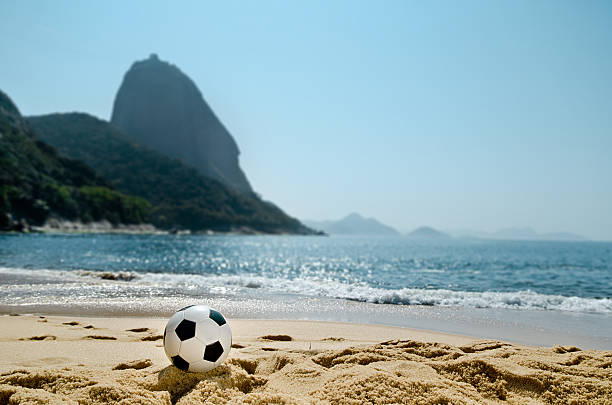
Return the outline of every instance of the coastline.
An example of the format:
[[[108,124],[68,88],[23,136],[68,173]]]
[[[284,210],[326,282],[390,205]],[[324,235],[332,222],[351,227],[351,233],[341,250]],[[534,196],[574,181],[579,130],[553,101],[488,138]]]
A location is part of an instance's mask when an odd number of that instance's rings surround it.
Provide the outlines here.
[[[27,234],[31,233],[38,234],[75,234],[79,235],[98,234],[151,235],[241,235],[248,236],[259,235],[263,236],[268,235],[318,236],[329,236],[321,231],[315,231],[309,234],[292,233],[286,232],[270,233],[244,226],[234,227],[228,230],[210,229],[205,229],[194,232],[187,229],[161,229],[149,223],[131,224],[120,223],[114,224],[105,220],[86,223],[79,221],[74,221],[54,218],[47,221],[41,226],[28,225],[27,223],[19,223],[20,225],[12,230],[6,230],[0,231],[0,234]]]
[[[540,403],[572,400],[576,403],[608,403],[612,397],[612,351],[585,351],[572,346],[534,347],[406,328],[358,324],[324,322],[228,319],[233,331],[233,348],[225,364],[210,372],[200,374],[184,373],[169,365],[161,344],[166,318],[45,316],[33,315],[9,316],[0,316],[0,397],[13,403],[30,401],[96,403],[104,402],[175,403],[307,403]],[[275,335],[288,335],[292,340],[278,339]]]
[[[612,316],[608,314],[575,313],[564,311],[487,308],[468,308],[435,306],[380,304],[339,299],[303,297],[287,295],[259,296],[243,296],[239,299],[225,294],[211,294],[205,298],[171,297],[150,297],[148,286],[139,292],[123,296],[102,297],[98,296],[78,297],[40,296],[12,304],[0,301],[0,314],[69,316],[101,318],[110,316],[118,319],[168,317],[177,309],[194,304],[204,304],[216,308],[232,319],[255,320],[342,322],[355,325],[364,324],[404,328],[465,336],[475,339],[486,339],[501,340],[515,344],[535,346],[573,345],[585,349],[612,350]],[[118,286],[124,285],[127,281],[115,280],[100,280]],[[132,277],[131,273],[110,273],[114,277]],[[110,290],[106,289],[102,293],[108,294]]]

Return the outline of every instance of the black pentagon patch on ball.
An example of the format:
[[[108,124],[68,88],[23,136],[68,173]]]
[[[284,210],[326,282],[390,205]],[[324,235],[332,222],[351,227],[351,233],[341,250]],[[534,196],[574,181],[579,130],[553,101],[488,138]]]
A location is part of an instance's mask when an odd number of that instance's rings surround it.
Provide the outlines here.
[[[226,322],[222,314],[215,310],[211,309],[210,308],[210,312],[209,317],[214,321],[220,326],[224,325]]]
[[[176,327],[175,332],[181,341],[185,341],[186,340],[194,337],[195,335],[196,323],[192,321],[188,320],[182,320],[178,326]]]
[[[178,312],[183,311],[196,305],[189,305],[185,307],[184,307],[177,311]]]
[[[188,371],[189,365],[189,363],[179,356],[178,355],[172,357],[172,361],[173,365],[179,369],[184,371]]]
[[[213,343],[206,346],[203,359],[208,361],[211,362],[215,362],[219,359],[223,352],[223,348],[219,341]]]

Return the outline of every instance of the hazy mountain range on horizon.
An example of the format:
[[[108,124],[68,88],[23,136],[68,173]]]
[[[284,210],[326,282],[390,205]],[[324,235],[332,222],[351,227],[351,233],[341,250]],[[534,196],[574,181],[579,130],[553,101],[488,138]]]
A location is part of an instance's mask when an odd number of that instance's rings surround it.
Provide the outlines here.
[[[518,227],[514,228],[506,228],[493,232],[487,232],[475,230],[451,230],[445,231],[450,235],[457,238],[495,239],[504,240],[530,240],[553,241],[588,241],[589,239],[583,236],[574,233],[566,232],[539,233],[530,227]]]
[[[330,235],[378,236],[402,236],[414,239],[448,239],[452,237],[442,232],[426,226],[420,227],[406,234],[403,234],[394,228],[381,222],[374,218],[368,218],[364,217],[358,213],[354,212],[338,220],[325,220],[321,221],[311,220],[301,220],[304,224],[314,229],[322,231]]]
[[[331,235],[359,235],[382,236],[398,236],[401,234],[396,229],[384,224],[373,218],[365,218],[357,213],[352,213],[338,220],[326,220],[322,221],[310,220],[302,220],[303,223],[311,228],[322,231]]]
[[[301,220],[305,224],[314,229],[321,230],[330,235],[380,236],[404,236],[411,239],[425,239],[432,240],[455,239],[513,240],[538,241],[585,241],[590,240],[582,236],[569,232],[546,233],[538,233],[530,227],[520,228],[505,228],[495,232],[488,232],[469,230],[442,231],[429,226],[421,226],[411,231],[404,233],[374,218],[366,218],[359,214],[354,212],[338,220]]]
[[[449,239],[452,237],[445,233],[428,226],[421,226],[410,232],[406,234],[406,237],[413,239]]]

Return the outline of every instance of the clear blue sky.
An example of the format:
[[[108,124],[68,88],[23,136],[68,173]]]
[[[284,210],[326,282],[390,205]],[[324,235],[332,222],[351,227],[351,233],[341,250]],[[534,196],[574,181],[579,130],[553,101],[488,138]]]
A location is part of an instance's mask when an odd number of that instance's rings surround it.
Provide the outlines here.
[[[354,211],[377,218],[404,231],[424,224],[443,229],[475,229],[491,231],[501,228],[530,226],[541,232],[564,231],[579,233],[591,238],[612,240],[612,1],[385,1],[225,2],[115,1],[93,2],[2,0],[0,4],[0,88],[10,95],[25,115],[81,110],[108,120],[121,77],[133,62],[154,52],[189,75],[236,139],[242,152],[241,163],[256,190],[294,216],[310,219],[335,219]]]

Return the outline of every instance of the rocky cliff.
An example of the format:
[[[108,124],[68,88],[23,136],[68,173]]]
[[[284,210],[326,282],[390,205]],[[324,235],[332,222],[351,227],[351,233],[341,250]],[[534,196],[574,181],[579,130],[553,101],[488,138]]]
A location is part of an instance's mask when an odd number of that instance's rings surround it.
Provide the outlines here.
[[[192,80],[175,66],[161,60],[154,54],[146,60],[135,62],[125,75],[114,102],[111,123],[143,145],[148,146],[168,156],[180,159],[185,163],[196,168],[202,174],[217,180],[240,192],[252,192],[251,187],[238,162],[239,150],[233,138],[211,109]]]

